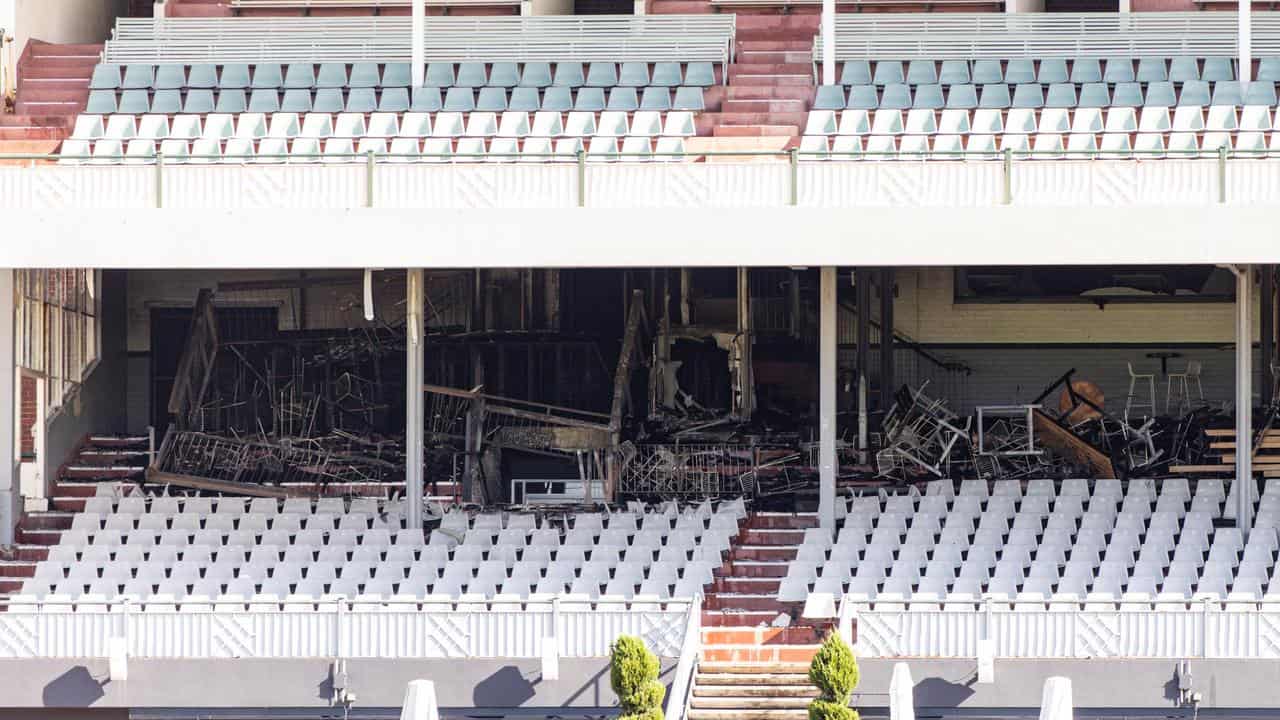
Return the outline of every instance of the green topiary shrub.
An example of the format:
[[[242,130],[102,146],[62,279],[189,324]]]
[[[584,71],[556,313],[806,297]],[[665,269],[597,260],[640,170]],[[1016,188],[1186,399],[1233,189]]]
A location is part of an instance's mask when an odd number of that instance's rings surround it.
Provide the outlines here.
[[[850,647],[835,633],[830,633],[811,662],[809,673],[810,681],[820,690],[820,697],[810,703],[808,710],[809,720],[858,720],[858,713],[849,707],[852,692],[858,684],[859,673],[855,657]]]
[[[640,638],[629,636],[620,636],[611,647],[611,663],[610,676],[612,688],[619,699],[622,710],[619,720],[664,720],[662,705],[666,689],[658,680],[660,666],[657,657],[649,651]]]

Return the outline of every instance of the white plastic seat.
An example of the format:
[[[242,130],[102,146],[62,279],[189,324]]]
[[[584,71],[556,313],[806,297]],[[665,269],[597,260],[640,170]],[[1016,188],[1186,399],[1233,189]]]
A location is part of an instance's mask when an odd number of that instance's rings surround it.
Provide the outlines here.
[[[491,137],[497,134],[497,118],[495,113],[491,112],[471,112],[467,119],[464,137],[471,138],[486,138]]]
[[[843,136],[858,136],[870,134],[871,130],[871,121],[868,111],[859,109],[852,109],[841,112],[836,134]]]
[[[273,113],[269,116],[268,131],[268,137],[276,138],[289,139],[297,137],[300,132],[300,123],[298,113]]]
[[[1071,130],[1071,119],[1066,108],[1043,108],[1035,130],[1026,130],[1027,133],[1037,132],[1042,133],[1065,133]],[[1077,114],[1090,110],[1097,109],[1084,108],[1076,110]],[[1010,122],[1010,126],[1019,127]],[[1011,110],[1010,115],[1014,114],[1015,110]]]
[[[348,138],[356,138],[366,135],[365,116],[361,113],[339,113],[336,117],[333,135],[337,137]],[[290,507],[286,504],[283,512],[290,512]]]

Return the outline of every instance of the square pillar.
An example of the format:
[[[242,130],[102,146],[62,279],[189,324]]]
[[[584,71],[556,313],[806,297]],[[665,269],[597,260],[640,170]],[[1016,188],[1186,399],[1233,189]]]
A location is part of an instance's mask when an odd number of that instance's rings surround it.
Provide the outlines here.
[[[423,350],[425,289],[423,283],[423,270],[412,269],[407,272],[406,407],[405,427],[407,523],[409,528],[422,529],[424,485],[424,440],[425,416],[423,383],[425,366]]]
[[[15,352],[15,294],[14,273],[13,269],[0,269],[0,407],[5,409],[0,415],[0,546],[12,545],[15,541],[15,529],[20,516],[21,501],[16,438],[20,408],[16,391],[17,375]],[[37,418],[39,424],[43,418]]]
[[[1236,448],[1235,481],[1237,485],[1237,526],[1246,540],[1252,525],[1254,486],[1252,467],[1253,430],[1252,425],[1252,303],[1253,267],[1249,265],[1233,267],[1236,277],[1236,390],[1235,397],[1236,419]]]
[[[820,476],[819,515],[820,527],[834,533],[836,524],[835,504],[837,467],[835,442],[837,429],[836,379],[837,365],[837,289],[836,268],[827,266],[820,269],[819,308],[819,468]]]

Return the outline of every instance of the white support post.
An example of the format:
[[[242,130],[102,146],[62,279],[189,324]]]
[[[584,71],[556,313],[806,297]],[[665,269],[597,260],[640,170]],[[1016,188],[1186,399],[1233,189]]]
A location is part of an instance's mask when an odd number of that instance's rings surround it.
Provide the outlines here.
[[[17,370],[15,363],[15,344],[14,337],[15,323],[14,270],[3,268],[0,272],[0,406],[9,409],[0,413],[0,498],[0,546],[14,545],[20,500],[18,460],[16,451],[17,418],[20,412],[19,401],[16,391]]]
[[[836,493],[836,393],[837,351],[837,279],[835,267],[825,266],[820,269],[819,315],[819,466],[820,474],[819,519],[821,527],[834,533],[836,521],[835,511]]]
[[[835,0],[823,0],[821,14],[821,27],[823,46],[822,71],[822,85],[834,85],[836,81],[835,55],[836,51],[835,26]]]
[[[425,368],[423,350],[425,289],[423,285],[423,270],[412,269],[407,272],[407,319],[406,368],[406,474],[407,524],[409,528],[421,529],[422,525],[424,487],[423,466],[424,423],[425,419],[423,381]]]
[[[1252,465],[1253,430],[1252,425],[1252,337],[1253,333],[1252,306],[1253,268],[1248,264],[1233,268],[1236,278],[1236,385],[1235,401],[1236,423],[1236,449],[1235,480],[1237,487],[1237,525],[1246,541],[1252,524],[1252,499],[1254,492]]]
[[[425,0],[412,0],[411,15],[411,76],[414,90],[421,87],[425,84]]]
[[[1238,35],[1238,49],[1239,59],[1238,78],[1241,83],[1248,83],[1252,78],[1251,0],[1239,0],[1238,5]]]

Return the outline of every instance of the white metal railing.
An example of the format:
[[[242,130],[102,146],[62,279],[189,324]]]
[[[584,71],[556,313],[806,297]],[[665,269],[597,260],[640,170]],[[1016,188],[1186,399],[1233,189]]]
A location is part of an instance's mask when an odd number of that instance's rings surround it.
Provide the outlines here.
[[[670,692],[667,698],[665,717],[669,720],[684,720],[693,691],[694,681],[701,649],[701,624],[702,602],[701,596],[696,596],[689,606],[680,654]]]
[[[842,14],[836,16],[836,59],[987,59],[1132,56],[1237,56],[1238,22],[1230,13],[1179,12],[1146,12],[1142,13],[910,13]],[[1252,34],[1254,57],[1280,51],[1280,12],[1253,12]],[[819,34],[814,40],[813,55],[815,63],[821,60],[822,39]]]
[[[1028,602],[986,599],[975,602],[926,602],[870,603],[846,595],[841,606],[854,623],[855,651],[860,657],[977,658],[979,640],[993,639],[996,658],[1195,658],[1280,659],[1280,603],[1213,600],[1103,603],[1070,601]]]
[[[794,152],[705,152],[688,154],[688,158],[708,158],[707,162],[596,162],[579,153],[576,162],[412,162],[371,152],[359,162],[320,164],[234,165],[170,164],[162,157],[148,165],[49,165],[0,167],[0,209],[141,208],[390,208],[761,207],[997,206],[1001,205],[1116,206],[1247,204],[1280,205],[1280,162],[1218,153],[1217,158],[1144,160],[1037,160],[1035,154],[1006,152],[996,161],[916,159],[804,162],[805,154]],[[789,158],[791,162],[724,162],[740,155],[756,160],[769,155]],[[50,160],[51,156],[13,154],[0,159]]]
[[[561,657],[608,657],[610,644],[621,634],[638,635],[660,657],[677,657],[683,649],[691,600],[644,601],[556,599],[527,605],[459,599],[357,599],[311,602],[302,607],[293,600],[228,604],[204,602],[195,607],[127,602],[60,602],[22,603],[0,599],[10,610],[0,613],[0,658],[105,657],[112,638],[124,637],[130,657],[211,658],[333,658],[388,657],[411,658],[540,658],[546,641],[553,642]]]
[[[734,14],[705,15],[481,17],[430,17],[425,20],[425,58],[430,61],[691,61],[730,62],[736,18]],[[156,19],[120,18],[102,54],[105,62],[191,63],[360,61],[403,62],[410,61],[410,18],[381,16],[354,18],[190,18]]]

